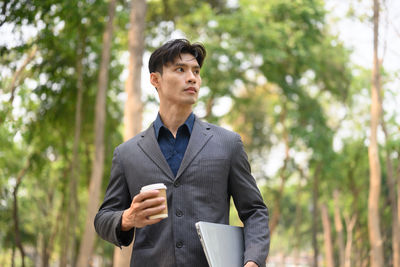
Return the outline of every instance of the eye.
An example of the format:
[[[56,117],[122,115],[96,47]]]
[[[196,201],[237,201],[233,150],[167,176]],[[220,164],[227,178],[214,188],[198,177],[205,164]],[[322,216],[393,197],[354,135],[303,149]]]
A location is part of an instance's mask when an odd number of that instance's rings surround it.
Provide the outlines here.
[[[198,75],[199,73],[200,75],[200,70],[194,70],[194,74]]]
[[[179,67],[175,70],[179,72],[184,72],[184,69],[181,67]]]

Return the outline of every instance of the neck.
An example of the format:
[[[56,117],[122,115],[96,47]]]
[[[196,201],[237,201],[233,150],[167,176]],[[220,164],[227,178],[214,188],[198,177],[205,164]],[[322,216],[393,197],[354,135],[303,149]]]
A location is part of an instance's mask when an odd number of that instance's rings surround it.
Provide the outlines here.
[[[187,106],[176,107],[176,106],[165,107],[160,104],[160,108],[159,111],[162,121],[166,127],[170,130],[174,137],[176,137],[176,134],[178,129],[186,120],[189,116],[192,111],[192,107],[191,105]]]

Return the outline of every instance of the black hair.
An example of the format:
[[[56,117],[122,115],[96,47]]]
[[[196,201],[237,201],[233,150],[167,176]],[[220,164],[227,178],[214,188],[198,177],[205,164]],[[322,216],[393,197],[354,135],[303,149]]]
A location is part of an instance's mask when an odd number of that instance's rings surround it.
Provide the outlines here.
[[[191,44],[188,40],[184,39],[175,39],[170,41],[169,41],[154,51],[151,55],[149,62],[149,73],[157,72],[162,73],[163,66],[174,62],[177,57],[184,53],[192,54],[196,59],[201,68],[206,54],[205,47],[199,43],[195,43]]]

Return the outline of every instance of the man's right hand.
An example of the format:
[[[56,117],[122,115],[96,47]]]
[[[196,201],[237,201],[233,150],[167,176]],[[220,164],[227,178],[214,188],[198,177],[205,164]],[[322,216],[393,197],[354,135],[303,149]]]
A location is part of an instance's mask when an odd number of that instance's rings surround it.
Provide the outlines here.
[[[159,213],[165,208],[166,203],[166,199],[163,197],[158,197],[159,191],[157,190],[151,190],[142,192],[135,196],[132,201],[131,206],[123,212],[122,216],[121,231],[128,231],[134,227],[139,228],[160,222],[163,218],[152,219],[148,217]]]

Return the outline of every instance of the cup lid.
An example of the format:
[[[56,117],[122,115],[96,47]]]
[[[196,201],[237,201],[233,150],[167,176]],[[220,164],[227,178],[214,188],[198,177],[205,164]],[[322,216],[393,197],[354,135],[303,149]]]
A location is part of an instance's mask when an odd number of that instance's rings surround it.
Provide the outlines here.
[[[141,193],[142,191],[153,190],[162,189],[166,189],[168,188],[164,185],[166,184],[160,183],[154,183],[156,184],[152,184],[142,187],[141,189]]]

